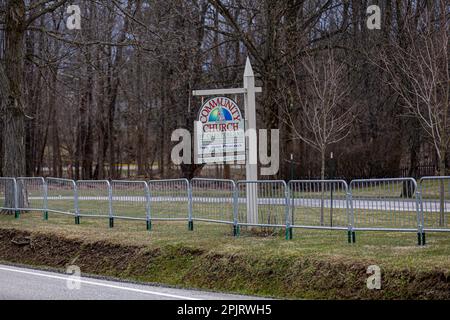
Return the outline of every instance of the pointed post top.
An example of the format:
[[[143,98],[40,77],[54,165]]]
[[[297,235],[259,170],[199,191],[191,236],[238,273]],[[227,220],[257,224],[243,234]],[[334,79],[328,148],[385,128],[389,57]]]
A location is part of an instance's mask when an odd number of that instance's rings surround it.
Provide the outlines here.
[[[254,77],[254,73],[251,65],[249,57],[247,56],[245,68],[244,73],[244,77]]]

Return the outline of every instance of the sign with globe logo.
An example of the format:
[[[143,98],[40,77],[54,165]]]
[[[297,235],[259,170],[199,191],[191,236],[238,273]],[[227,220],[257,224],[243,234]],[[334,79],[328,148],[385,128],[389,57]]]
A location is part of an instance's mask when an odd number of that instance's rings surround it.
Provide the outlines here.
[[[221,163],[228,162],[245,161],[245,131],[244,120],[240,110],[236,102],[229,98],[225,97],[215,97],[204,102],[200,110],[197,123],[198,127],[197,132],[197,154],[199,163]]]

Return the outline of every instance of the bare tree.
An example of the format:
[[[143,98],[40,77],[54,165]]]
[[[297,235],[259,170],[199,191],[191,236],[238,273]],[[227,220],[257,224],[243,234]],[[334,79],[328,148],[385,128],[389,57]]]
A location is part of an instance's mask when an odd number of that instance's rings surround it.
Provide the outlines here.
[[[354,116],[354,106],[346,104],[350,89],[346,81],[346,63],[338,62],[331,50],[327,50],[323,56],[312,57],[308,55],[302,63],[303,68],[306,74],[307,83],[302,85],[307,91],[301,93],[298,77],[298,71],[293,69],[295,87],[291,98],[285,101],[283,109],[287,125],[291,127],[296,137],[301,140],[320,153],[321,180],[325,180],[325,158],[327,149],[330,145],[341,141],[349,135]],[[322,195],[321,216],[321,225],[324,225],[323,204],[323,197]],[[324,185],[322,185],[322,194],[324,191]],[[303,130],[298,130],[300,125]]]
[[[394,42],[384,50],[380,56],[382,61],[381,65],[388,73],[390,77],[388,81],[390,85],[402,99],[408,115],[416,117],[431,140],[439,160],[439,175],[446,175],[445,160],[447,154],[449,142],[449,97],[450,83],[448,57],[448,28],[445,17],[444,0],[440,1],[443,10],[440,27],[436,29],[432,24],[430,12],[425,12],[422,24],[417,26],[410,21],[405,24],[404,34],[407,38],[408,44],[404,45],[398,42]],[[415,28],[424,28],[419,31]]]
[[[402,34],[404,41],[394,41],[382,51],[380,67],[387,71],[389,76],[388,83],[401,98],[406,110],[406,114],[417,119],[434,147],[439,163],[439,175],[446,176],[446,160],[450,140],[449,105],[449,95],[450,89],[448,37],[449,27],[447,16],[448,7],[445,0],[440,0],[427,8],[419,19],[413,14],[408,15],[403,27]],[[445,223],[444,209],[445,187],[443,182],[440,182],[440,194],[441,206],[439,222],[441,226]]]
[[[346,83],[346,63],[336,61],[333,53],[329,49],[324,57],[315,58],[308,56],[302,64],[309,80],[306,86],[308,92],[301,92],[297,72],[293,69],[293,74],[295,85],[294,91],[290,91],[292,96],[288,103],[285,103],[283,110],[286,116],[285,120],[294,132],[297,138],[303,141],[320,153],[321,157],[321,179],[325,179],[325,158],[327,147],[344,139],[350,132],[351,125],[354,119],[354,109],[352,105],[344,105],[346,104],[350,88]],[[304,130],[298,131],[298,120],[300,121]]]

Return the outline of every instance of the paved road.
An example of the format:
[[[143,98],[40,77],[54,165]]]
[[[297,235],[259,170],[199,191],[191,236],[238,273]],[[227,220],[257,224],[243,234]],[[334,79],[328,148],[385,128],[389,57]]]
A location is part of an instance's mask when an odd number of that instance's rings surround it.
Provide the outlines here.
[[[215,293],[192,290],[177,289],[146,285],[142,285],[83,277],[80,278],[79,289],[69,289],[76,287],[72,277],[66,274],[43,271],[26,268],[0,265],[0,299],[29,300],[77,300],[81,299],[96,300],[197,300],[220,300],[224,299],[239,300],[259,299],[254,297]]]
[[[412,212],[416,211],[416,203],[415,199],[394,198],[384,200],[367,198],[359,199],[353,198],[352,203],[353,209],[383,211],[407,211]],[[321,200],[317,198],[296,198],[290,200],[290,203],[297,207],[316,208],[321,208]],[[193,203],[232,203],[234,198],[230,197],[193,197]],[[340,197],[331,201],[329,198],[325,199],[323,204],[325,208],[345,209],[347,205],[347,201]],[[439,199],[423,199],[423,207],[425,212],[440,212],[440,203]],[[152,202],[188,202],[188,197],[157,197],[150,198]],[[147,198],[138,196],[124,196],[118,197],[112,197],[112,201],[131,202],[145,202]],[[258,203],[262,205],[266,204],[277,205],[285,205],[285,198],[258,198]],[[81,201],[108,201],[108,197],[98,196],[85,196],[78,199]],[[48,197],[48,200],[73,200],[73,197],[62,196],[64,197]],[[450,201],[444,201],[444,212],[450,212]],[[245,204],[247,199],[244,198],[239,198],[237,203]],[[31,200],[42,200],[42,197],[30,197]]]

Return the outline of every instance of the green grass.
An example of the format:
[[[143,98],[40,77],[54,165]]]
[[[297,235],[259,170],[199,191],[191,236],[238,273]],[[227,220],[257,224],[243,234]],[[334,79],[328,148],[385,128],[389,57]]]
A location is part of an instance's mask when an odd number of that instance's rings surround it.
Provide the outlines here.
[[[359,227],[369,227],[390,228],[394,227],[417,228],[417,213],[413,211],[380,210],[376,208],[355,208],[354,226]],[[233,208],[231,203],[209,202],[193,202],[193,209],[194,217],[229,221],[233,221]],[[188,219],[188,201],[175,201],[171,202],[165,201],[150,203],[151,217],[156,218],[167,218]],[[321,207],[307,208],[296,205],[288,214],[293,215],[292,221],[298,225],[305,225],[320,226]],[[146,215],[146,207],[145,202],[127,202],[113,201],[113,215],[145,219]],[[285,206],[265,204],[258,206],[259,221],[269,224],[285,224]],[[348,226],[347,209],[328,208],[323,208],[324,226],[337,226],[344,227]],[[81,215],[101,215],[108,216],[109,208],[108,201],[97,200],[93,201],[79,200],[80,211]],[[61,200],[57,198],[48,200],[48,208],[59,211],[75,213],[74,202],[70,200]],[[425,212],[425,227],[439,228],[439,212]],[[246,222],[246,204],[240,204],[238,208],[239,222]],[[449,212],[445,212],[445,225],[440,227],[450,228]],[[42,201],[38,202],[31,201],[29,206],[42,207]],[[423,209],[429,208],[428,203]]]
[[[450,234],[428,234],[426,247],[418,247],[416,233],[357,232],[357,243],[347,244],[347,232],[341,231],[295,229],[293,240],[285,240],[282,228],[269,237],[243,228],[240,237],[232,237],[232,226],[195,222],[193,231],[188,231],[186,222],[154,221],[151,231],[147,231],[145,221],[116,220],[113,228],[109,228],[107,218],[81,218],[81,225],[75,225],[73,217],[51,214],[48,221],[42,220],[42,213],[21,213],[19,220],[12,216],[0,215],[0,249],[0,257],[11,257],[9,261],[35,265],[62,268],[67,264],[79,263],[83,272],[92,273],[140,281],[239,293],[294,298],[391,298],[448,297],[445,280],[450,270]],[[383,273],[383,291],[370,293],[365,286],[367,266],[374,264],[379,265]],[[5,229],[16,235],[22,231],[31,232],[34,250],[16,250],[5,235]],[[435,290],[435,284],[441,289]]]
[[[443,186],[444,195],[446,198],[446,200],[450,200],[448,195],[450,188],[450,179],[445,179],[441,180],[423,180],[421,184],[418,185],[422,187],[422,193],[424,198],[439,198],[441,193],[441,186]]]
[[[51,214],[48,221],[43,221],[41,213],[23,213],[18,220],[11,216],[0,216],[0,227],[32,231],[38,231],[55,233],[70,238],[81,238],[93,241],[101,241],[105,240],[130,245],[145,245],[156,247],[167,244],[181,244],[224,253],[236,253],[253,255],[262,253],[266,255],[287,256],[302,256],[334,260],[355,261],[362,261],[394,268],[416,268],[420,270],[429,270],[437,268],[450,270],[450,234],[440,233],[427,234],[427,246],[423,247],[416,246],[416,233],[357,232],[357,244],[351,245],[347,243],[347,235],[345,231],[311,230],[295,229],[293,241],[286,241],[281,233],[276,236],[260,237],[246,233],[244,228],[241,236],[237,238],[232,236],[231,226],[196,222],[194,231],[188,231],[186,222],[168,222],[158,221],[153,223],[153,229],[149,232],[145,230],[145,222],[120,220],[116,221],[114,228],[109,229],[107,219],[83,218],[81,225],[75,225],[73,217]]]

